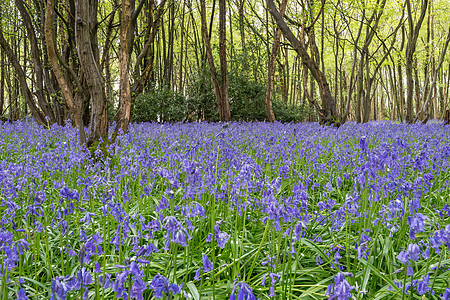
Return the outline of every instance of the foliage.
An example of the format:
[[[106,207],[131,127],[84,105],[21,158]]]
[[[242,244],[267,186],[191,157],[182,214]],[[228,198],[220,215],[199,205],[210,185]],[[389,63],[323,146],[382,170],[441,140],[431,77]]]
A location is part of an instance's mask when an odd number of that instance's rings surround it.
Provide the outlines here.
[[[134,103],[133,114],[132,120],[136,122],[146,122],[155,121],[164,123],[165,122],[173,122],[182,121],[186,115],[186,98],[181,94],[171,90],[166,87],[161,87],[163,88],[156,89],[151,92],[143,93],[137,97]]]
[[[214,93],[213,86],[209,69],[207,64],[203,64],[199,69],[188,89],[188,102],[187,106],[188,108],[189,114],[193,120],[219,121],[219,117],[218,108]]]
[[[293,106],[279,100],[275,99],[273,102],[273,110],[277,121],[285,123],[288,122],[297,122],[306,121],[309,116],[314,119],[316,115],[316,111],[307,104],[303,102],[301,105]]]
[[[234,121],[266,121],[265,104],[266,85],[260,82],[248,79],[245,75],[233,72],[229,74],[229,96],[231,115]],[[189,91],[190,95],[187,102],[190,115],[197,120],[218,121],[219,117],[211,79],[208,69],[204,67],[197,75],[197,77]],[[306,106],[302,105],[298,106],[293,106],[285,103],[274,96],[273,107],[274,113],[278,121],[283,122],[297,122],[304,121],[308,113],[314,113]]]

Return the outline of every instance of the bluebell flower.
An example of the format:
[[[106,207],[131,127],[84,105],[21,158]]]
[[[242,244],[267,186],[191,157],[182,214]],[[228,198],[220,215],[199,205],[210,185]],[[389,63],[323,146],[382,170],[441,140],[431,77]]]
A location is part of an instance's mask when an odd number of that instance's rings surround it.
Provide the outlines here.
[[[147,288],[147,286],[143,280],[142,282],[142,279],[138,278],[140,279],[136,279],[133,284],[130,293],[130,298],[133,299],[142,300],[144,299],[143,294],[143,293]]]
[[[344,273],[338,273],[337,275],[336,273],[334,280],[334,284],[330,284],[327,289],[327,290],[325,294],[327,297],[328,295],[330,300],[335,299],[343,300],[347,300],[352,298],[351,292],[354,288],[349,284],[345,278],[345,277]]]
[[[175,284],[169,284],[169,281],[163,275],[159,274],[158,274],[156,275],[155,275],[150,286],[150,288],[154,290],[153,296],[158,299],[159,299],[163,298],[164,294],[168,295],[172,292],[175,295],[181,292],[182,285],[179,286]]]
[[[65,300],[67,295],[68,289],[65,283],[60,281],[60,280],[57,279],[52,281],[51,290],[54,297],[59,300]]]
[[[65,300],[68,292],[79,289],[79,285],[74,277],[68,276],[58,276],[52,280],[51,290],[52,292],[52,296],[57,299],[60,300]]]
[[[368,150],[368,145],[366,140],[366,136],[361,136],[359,143],[361,150],[363,150],[363,152],[367,152]]]
[[[21,239],[16,242],[18,248],[19,254],[23,254],[24,250],[29,250],[30,245],[26,240],[22,239]]]
[[[17,300],[28,300],[28,296],[26,294],[24,289],[22,288],[20,288],[17,295]]]
[[[113,283],[111,279],[111,274],[106,273],[104,277],[101,275],[99,276],[99,280],[100,286],[104,287],[102,288],[105,289],[111,288],[113,287]]]
[[[216,233],[215,237],[219,247],[223,250],[226,244],[230,238],[230,235],[228,233],[224,232],[221,232],[217,234]]]
[[[213,265],[209,260],[206,254],[204,254],[202,259],[203,263],[203,268],[205,273],[209,272],[213,270]]]
[[[119,297],[123,297],[123,294],[126,293],[125,283],[126,283],[129,273],[129,271],[127,270],[119,272],[116,276],[116,280],[115,280],[113,289],[117,294]]]
[[[199,267],[196,271],[195,275],[194,280],[198,281],[200,278],[200,274],[202,269],[200,268]]]
[[[207,239],[206,237],[206,242],[208,242],[208,243],[212,241],[212,234],[208,234]]]
[[[417,261],[419,259],[420,255],[420,249],[418,245],[413,243],[410,243],[407,250],[408,251],[409,257],[412,261]]]
[[[450,288],[447,288],[444,293],[445,294],[441,295],[442,300],[450,300]]]
[[[404,264],[408,263],[409,261],[409,253],[406,251],[401,251],[397,257],[398,260]]]
[[[236,300],[236,292],[237,294],[238,300],[256,300],[256,297],[254,296],[252,288],[247,284],[241,281],[234,284],[234,286],[230,296],[230,300]]]
[[[269,277],[271,280],[271,284],[269,297],[274,297],[276,296],[275,291],[275,285],[277,281],[280,277],[280,275],[275,273],[269,273]]]
[[[94,272],[97,273],[101,273],[101,267],[99,263],[97,261],[95,264],[95,268]]]
[[[425,275],[427,276],[422,276],[422,280],[417,282],[416,288],[417,292],[419,295],[423,295],[431,291],[429,279],[429,275]]]

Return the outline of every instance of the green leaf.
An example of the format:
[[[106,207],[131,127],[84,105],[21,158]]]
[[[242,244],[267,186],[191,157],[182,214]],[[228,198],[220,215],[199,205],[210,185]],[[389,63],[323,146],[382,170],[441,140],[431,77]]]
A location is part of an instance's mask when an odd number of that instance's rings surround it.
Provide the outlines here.
[[[186,282],[186,286],[190,289],[189,290],[194,298],[195,300],[199,300],[200,298],[200,297],[199,293],[196,287],[192,282],[188,282],[187,284]]]

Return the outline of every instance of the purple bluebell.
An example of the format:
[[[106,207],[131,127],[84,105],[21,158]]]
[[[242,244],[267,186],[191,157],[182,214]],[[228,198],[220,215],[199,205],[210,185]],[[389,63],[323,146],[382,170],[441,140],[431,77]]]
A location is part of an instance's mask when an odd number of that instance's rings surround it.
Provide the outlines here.
[[[160,274],[156,274],[158,275],[155,275],[150,286],[151,289],[153,289],[153,296],[158,299],[162,299],[164,296],[164,294],[168,295],[171,293],[175,295],[180,293],[181,291],[182,285],[170,284],[167,278]]]
[[[202,269],[200,268],[199,267],[196,271],[194,279],[195,280],[197,281],[200,280],[200,276],[201,272]]]
[[[334,299],[338,299],[347,300],[352,298],[351,292],[354,288],[348,282],[345,278],[345,277],[344,273],[339,272],[341,273],[336,274],[334,280],[334,284],[330,284],[327,288],[325,295],[328,296],[330,300]]]
[[[412,243],[408,245],[408,249],[407,249],[409,256],[409,258],[413,261],[417,261],[420,257],[420,249],[418,245],[413,243]]]
[[[22,288],[20,288],[17,294],[17,300],[27,300],[29,299],[27,295],[26,294],[25,290]]]
[[[229,299],[232,300],[236,300],[236,292],[237,294],[238,300],[256,300],[256,297],[254,296],[252,288],[247,284],[244,282],[240,281],[240,282],[235,283],[233,288]]]
[[[442,300],[450,300],[450,288],[447,288],[444,292],[443,296],[442,294],[441,296]]]
[[[422,276],[422,280],[418,281],[416,287],[417,292],[419,295],[423,295],[431,291],[430,283],[429,279],[429,275],[425,275],[427,276]]]
[[[209,272],[213,270],[213,265],[209,260],[206,254],[204,254],[202,259],[203,263],[203,269],[205,273]]]

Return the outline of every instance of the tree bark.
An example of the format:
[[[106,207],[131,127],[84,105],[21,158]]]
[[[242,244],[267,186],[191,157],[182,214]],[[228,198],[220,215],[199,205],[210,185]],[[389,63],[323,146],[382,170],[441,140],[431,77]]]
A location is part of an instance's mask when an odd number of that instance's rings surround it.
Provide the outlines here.
[[[116,127],[114,133],[115,137],[119,131],[126,132],[130,120],[131,112],[131,93],[129,77],[129,55],[130,51],[129,46],[129,41],[131,33],[131,0],[122,0],[122,13],[121,17],[120,40],[120,44],[118,56],[119,56],[120,78],[120,99],[118,111],[116,117]]]
[[[38,45],[38,41],[36,36],[36,32],[29,14],[24,5],[23,0],[15,0],[16,4],[21,15],[23,22],[25,26],[31,48],[31,54],[33,62],[34,69],[36,76],[36,93],[39,106],[43,112],[46,117],[52,124],[56,121],[54,114],[51,107],[47,101],[45,96],[44,89],[44,85],[43,68],[41,59],[42,55]]]
[[[411,0],[406,0],[407,14],[409,28],[408,37],[406,48],[405,72],[407,78],[406,83],[407,81],[406,114],[406,121],[411,124],[414,120],[414,110],[413,106],[414,90],[413,67],[414,54],[416,49],[417,40],[420,32],[420,29],[427,11],[428,0],[422,0],[420,16],[419,17],[416,24],[414,24],[413,16],[412,15]]]
[[[92,27],[93,23],[92,16],[97,13],[98,5],[97,1],[81,0],[77,0],[75,4],[75,36],[77,51],[81,68],[86,78],[86,86],[90,96],[91,102],[91,116],[90,120],[89,133],[87,141],[88,147],[102,137],[106,137],[107,131],[106,108],[106,102],[103,82],[96,53],[96,45],[92,45],[92,40],[91,33],[95,31]]]
[[[137,57],[134,67],[133,84],[131,88],[131,95],[135,96],[141,93],[144,89],[146,83],[149,79],[153,71],[154,59],[154,51],[150,50],[153,45],[161,23],[162,17],[164,10],[166,0],[162,0],[157,9],[154,20],[149,20],[149,24],[151,21],[151,31],[149,35],[141,52]],[[149,59],[146,63],[146,67],[143,72],[139,72],[139,67],[144,59],[147,55],[151,51]]]
[[[216,68],[214,62],[210,40],[207,27],[206,18],[206,7],[205,0],[200,0],[201,24],[201,29],[204,42],[205,46],[205,50],[207,58],[212,79],[213,83],[214,90],[218,106],[219,113],[221,121],[226,121],[226,116],[222,113],[224,112],[223,92],[218,76]]]
[[[3,108],[5,101],[5,61],[4,52],[2,51],[0,51],[0,118],[3,118]]]
[[[449,26],[447,37],[442,51],[440,56],[437,68],[434,71],[432,77],[433,77],[431,86],[431,90],[433,90],[437,83],[438,71],[442,66],[445,59],[445,55],[449,44],[450,42],[450,28]],[[424,110],[428,105],[431,99],[432,93],[428,93],[428,94],[426,99],[420,110],[418,112],[413,122],[417,122],[419,116]],[[428,114],[424,119],[428,120]],[[426,113],[429,114],[429,111]]]
[[[294,50],[299,54],[304,65],[309,71],[318,84],[320,89],[320,94],[322,101],[322,108],[318,112],[320,120],[320,123],[339,126],[339,120],[336,109],[335,101],[331,94],[327,80],[317,64],[312,60],[305,48],[292,32],[275,6],[273,0],[267,0],[269,11],[283,34],[289,41]]]
[[[48,58],[50,62],[51,66],[59,85],[61,89],[65,100],[75,120],[75,124],[79,131],[80,143],[85,143],[86,139],[84,128],[84,124],[82,118],[82,105],[75,101],[67,80],[60,68],[58,62],[58,58],[56,50],[55,39],[53,30],[54,26],[53,22],[54,14],[54,8],[55,4],[54,0],[47,0],[47,4],[45,22],[45,38],[47,49]]]
[[[32,114],[36,121],[40,124],[46,124],[45,116],[41,112],[34,101],[33,96],[31,92],[27,83],[26,75],[21,66],[17,57],[5,39],[3,35],[3,30],[0,24],[0,46],[3,50],[16,71],[21,90],[26,101],[26,102],[30,109]]]
[[[226,51],[227,47],[226,38],[226,0],[219,0],[219,55],[220,59],[221,81],[222,110],[221,117],[221,121],[231,121],[231,116],[229,99],[228,82],[228,75],[227,58]]]

